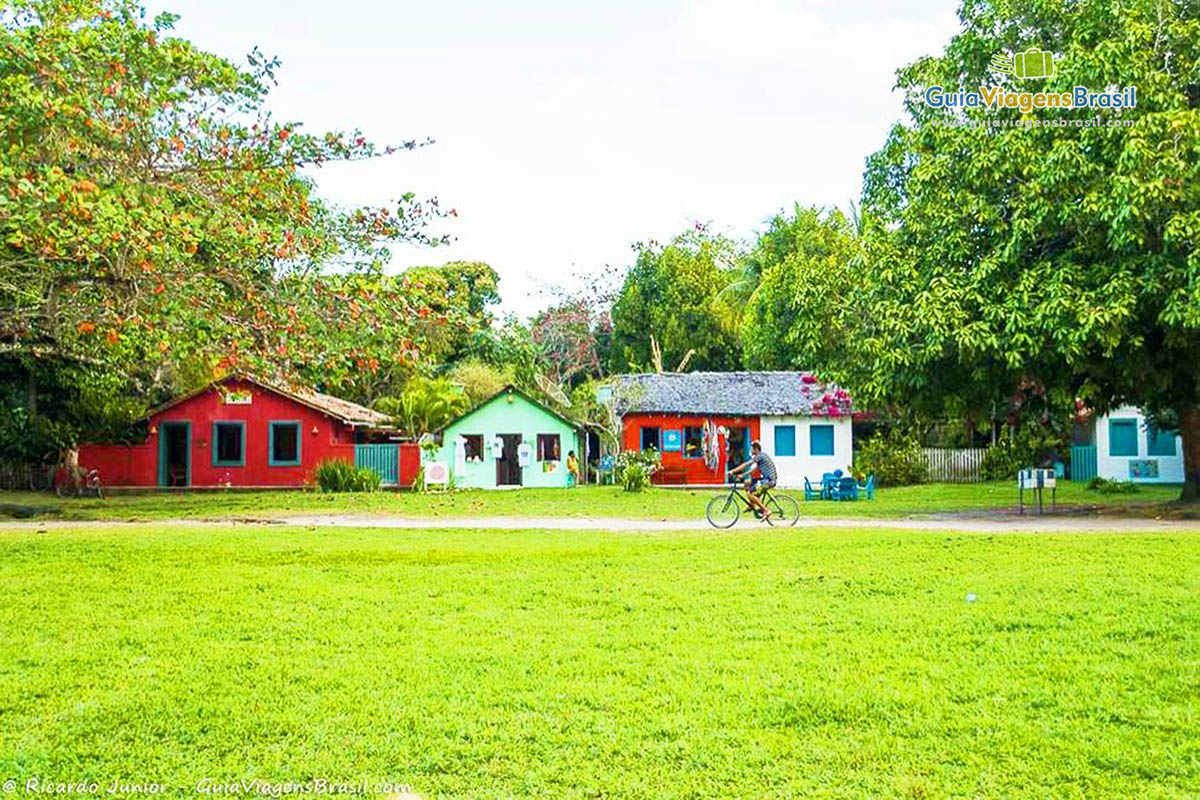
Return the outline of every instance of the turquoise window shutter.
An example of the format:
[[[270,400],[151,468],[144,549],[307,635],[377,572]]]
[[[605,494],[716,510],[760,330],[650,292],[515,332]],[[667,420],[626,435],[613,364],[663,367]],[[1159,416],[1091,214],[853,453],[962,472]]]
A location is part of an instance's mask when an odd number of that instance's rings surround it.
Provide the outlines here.
[[[1176,431],[1161,430],[1151,426],[1147,429],[1147,452],[1149,456],[1162,456],[1173,457],[1177,455],[1176,448]]]
[[[214,421],[211,448],[212,466],[245,466],[245,423],[241,421]]]
[[[813,456],[830,456],[834,455],[834,427],[831,425],[812,425],[810,428],[810,454]]]
[[[1128,419],[1112,419],[1109,423],[1109,455],[1116,457],[1136,457],[1138,453],[1138,438],[1137,434],[1138,424],[1136,420]]]
[[[298,466],[302,463],[301,452],[302,448],[301,429],[299,421],[269,421],[269,443],[268,462],[269,466]]]
[[[795,425],[776,425],[774,428],[774,454],[777,456],[796,456]]]

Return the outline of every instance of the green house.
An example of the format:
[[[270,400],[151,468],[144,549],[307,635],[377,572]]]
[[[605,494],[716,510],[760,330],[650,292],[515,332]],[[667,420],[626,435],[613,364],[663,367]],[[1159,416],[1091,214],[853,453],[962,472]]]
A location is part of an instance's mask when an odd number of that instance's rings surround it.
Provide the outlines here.
[[[509,386],[442,428],[441,446],[432,460],[445,465],[453,477],[454,485],[459,488],[551,487],[568,487],[569,481],[566,460],[572,450],[584,464],[581,433],[576,424],[513,387]]]

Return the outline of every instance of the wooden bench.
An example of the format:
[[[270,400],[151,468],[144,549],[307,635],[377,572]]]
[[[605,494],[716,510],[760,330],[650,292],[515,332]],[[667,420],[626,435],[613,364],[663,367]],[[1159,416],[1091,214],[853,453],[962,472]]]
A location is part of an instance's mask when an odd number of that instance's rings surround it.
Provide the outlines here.
[[[683,485],[687,483],[687,473],[686,469],[679,467],[662,467],[655,471],[652,482],[659,485]]]

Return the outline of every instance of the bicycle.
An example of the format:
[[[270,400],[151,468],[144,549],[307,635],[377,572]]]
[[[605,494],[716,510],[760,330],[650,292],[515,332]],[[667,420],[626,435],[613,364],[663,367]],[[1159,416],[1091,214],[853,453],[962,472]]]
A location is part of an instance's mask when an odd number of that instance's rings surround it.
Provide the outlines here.
[[[45,462],[47,463],[33,464],[28,467],[27,480],[30,491],[41,492],[50,490],[53,486],[57,468],[53,463]]]
[[[741,483],[734,481],[729,484],[729,492],[717,495],[708,502],[706,509],[706,517],[710,524],[718,528],[729,528],[736,524],[744,508],[759,517],[759,512],[753,506],[745,494]],[[767,521],[771,525],[794,526],[799,518],[799,505],[795,499],[785,494],[777,494],[771,489],[766,489],[759,497],[771,513]]]
[[[54,487],[57,494],[61,499],[72,496],[79,499],[93,493],[97,499],[103,499],[103,490],[98,469],[87,470],[77,467],[62,466],[56,473],[54,479]]]

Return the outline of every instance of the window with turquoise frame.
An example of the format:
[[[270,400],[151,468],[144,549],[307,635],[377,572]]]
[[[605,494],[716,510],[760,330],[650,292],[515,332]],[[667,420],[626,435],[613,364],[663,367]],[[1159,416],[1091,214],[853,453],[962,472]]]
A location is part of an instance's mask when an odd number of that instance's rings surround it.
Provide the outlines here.
[[[796,437],[794,425],[776,425],[774,428],[774,454],[777,456],[790,457],[796,455]]]
[[[269,425],[269,466],[297,466],[301,464],[301,446],[300,421],[271,421]]]
[[[834,456],[834,425],[812,425],[810,428],[810,455],[815,456]]]
[[[1147,430],[1147,455],[1152,456],[1160,456],[1173,457],[1177,455],[1176,446],[1176,431],[1162,430],[1150,425]]]
[[[1138,422],[1134,419],[1110,419],[1109,424],[1109,455],[1115,457],[1136,457],[1138,453]]]
[[[685,426],[683,430],[682,453],[683,458],[701,459],[704,457],[703,440],[703,428],[696,426]]]
[[[661,434],[661,428],[657,426],[642,426],[640,430],[640,449],[644,451],[652,449],[659,451],[662,449]]]
[[[218,421],[213,423],[212,444],[212,466],[245,466],[245,423],[241,421]]]

